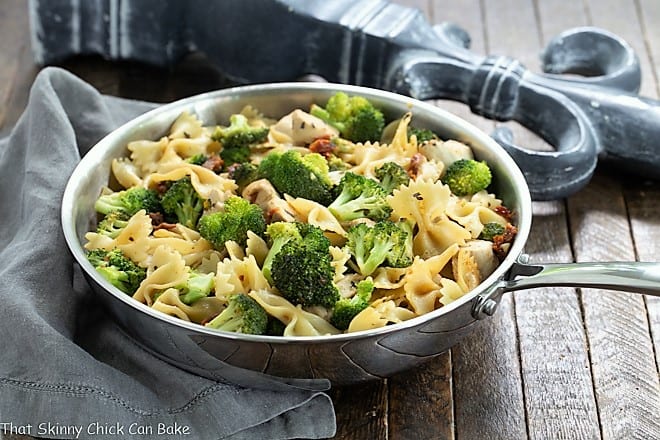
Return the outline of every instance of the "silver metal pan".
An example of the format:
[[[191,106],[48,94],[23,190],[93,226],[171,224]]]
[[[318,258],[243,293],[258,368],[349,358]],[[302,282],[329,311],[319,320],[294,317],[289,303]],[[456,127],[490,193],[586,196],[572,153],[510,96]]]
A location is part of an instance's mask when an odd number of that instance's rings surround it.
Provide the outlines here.
[[[211,378],[258,386],[268,386],[270,376],[277,380],[325,378],[338,385],[386,377],[419,364],[447,350],[471,332],[477,321],[495,312],[498,300],[503,292],[546,286],[594,287],[660,295],[660,263],[625,262],[529,265],[523,252],[532,221],[532,208],[529,190],[522,174],[510,156],[490,137],[460,118],[436,107],[404,96],[373,89],[325,83],[279,83],[227,89],[182,100],[155,109],[122,126],[103,139],[84,156],[71,176],[63,197],[61,219],[67,244],[90,284],[114,318],[134,339],[160,357],[185,369]],[[412,110],[416,124],[433,129],[442,137],[460,140],[473,148],[476,158],[489,162],[494,176],[492,189],[514,213],[518,233],[507,256],[496,270],[475,289],[460,299],[435,311],[399,324],[369,331],[322,337],[276,337],[245,335],[216,331],[157,312],[134,300],[106,282],[86,260],[83,246],[85,233],[95,225],[96,217],[93,206],[101,188],[109,183],[111,159],[127,154],[126,143],[138,139],[157,139],[167,132],[172,123],[183,110],[194,112],[207,124],[225,123],[230,115],[249,103],[269,116],[279,117],[296,108],[308,108],[312,102],[323,102],[339,90],[366,97],[384,110],[386,117],[395,118]]]

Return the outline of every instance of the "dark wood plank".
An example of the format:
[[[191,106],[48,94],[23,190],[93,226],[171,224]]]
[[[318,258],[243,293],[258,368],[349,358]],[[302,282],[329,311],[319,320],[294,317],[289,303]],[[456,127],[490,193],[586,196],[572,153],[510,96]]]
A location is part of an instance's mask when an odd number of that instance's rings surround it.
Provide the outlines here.
[[[389,388],[388,407],[389,416],[388,421],[389,440],[420,439],[449,440],[454,438],[454,412],[452,396],[451,355],[447,352],[426,364],[388,379]]]
[[[330,392],[335,407],[337,430],[334,440],[370,439],[379,440],[388,438],[387,426],[388,410],[387,400],[388,396],[387,380],[362,384],[333,388]]]

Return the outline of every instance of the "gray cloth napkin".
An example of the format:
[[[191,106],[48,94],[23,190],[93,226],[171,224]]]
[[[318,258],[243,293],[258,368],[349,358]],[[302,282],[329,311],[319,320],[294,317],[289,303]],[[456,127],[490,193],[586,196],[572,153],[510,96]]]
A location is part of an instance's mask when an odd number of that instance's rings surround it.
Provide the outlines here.
[[[120,438],[259,439],[326,438],[335,434],[335,418],[331,399],[318,389],[328,389],[327,381],[283,384],[257,373],[256,387],[240,386],[222,381],[213,381],[179,369],[153,356],[127,336],[109,319],[85,282],[67,249],[60,226],[60,202],[67,179],[82,155],[99,139],[122,123],[151,108],[155,105],[100,95],[94,88],[62,69],[46,67],[36,78],[26,110],[10,134],[0,140],[0,329],[3,341],[0,346],[0,430],[49,438]]]

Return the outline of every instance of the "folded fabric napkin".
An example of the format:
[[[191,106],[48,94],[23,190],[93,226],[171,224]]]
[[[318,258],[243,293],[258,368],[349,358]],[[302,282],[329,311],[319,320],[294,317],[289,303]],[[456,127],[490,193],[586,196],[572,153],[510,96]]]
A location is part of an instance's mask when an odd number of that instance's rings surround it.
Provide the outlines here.
[[[179,369],[153,356],[122,332],[106,315],[68,252],[60,225],[60,201],[68,178],[82,155],[109,131],[156,105],[100,95],[94,88],[62,69],[46,67],[36,78],[26,110],[10,134],[0,140],[0,301],[2,305],[0,359],[0,431],[50,438],[120,438],[259,439],[326,438],[335,434],[335,419],[331,399],[320,390],[329,388],[327,381],[281,383],[255,372],[255,387],[210,380]]]

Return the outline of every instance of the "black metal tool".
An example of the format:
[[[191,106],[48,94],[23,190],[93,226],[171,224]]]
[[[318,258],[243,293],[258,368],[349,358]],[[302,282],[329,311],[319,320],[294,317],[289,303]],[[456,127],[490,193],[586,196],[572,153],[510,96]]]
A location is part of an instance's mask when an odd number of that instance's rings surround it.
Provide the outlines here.
[[[552,40],[542,53],[543,74],[533,74],[515,59],[505,56],[481,56],[469,51],[469,35],[454,24],[430,25],[421,11],[383,0],[237,0],[209,1],[117,0],[106,2],[74,2],[70,0],[31,0],[35,54],[40,62],[49,63],[77,53],[96,53],[112,59],[133,59],[160,65],[170,65],[192,50],[200,50],[230,78],[246,83],[292,80],[306,74],[318,74],[329,81],[362,85],[399,92],[420,99],[443,98],[466,102],[473,112],[498,121],[516,120],[557,148],[551,152],[533,151],[514,144],[510,131],[500,127],[492,135],[514,158],[525,174],[534,198],[538,200],[563,198],[582,188],[591,177],[599,159],[614,161],[620,169],[650,178],[660,178],[660,102],[637,96],[641,80],[639,61],[629,45],[614,34],[598,28],[572,28]],[[589,73],[584,78],[564,73]]]

